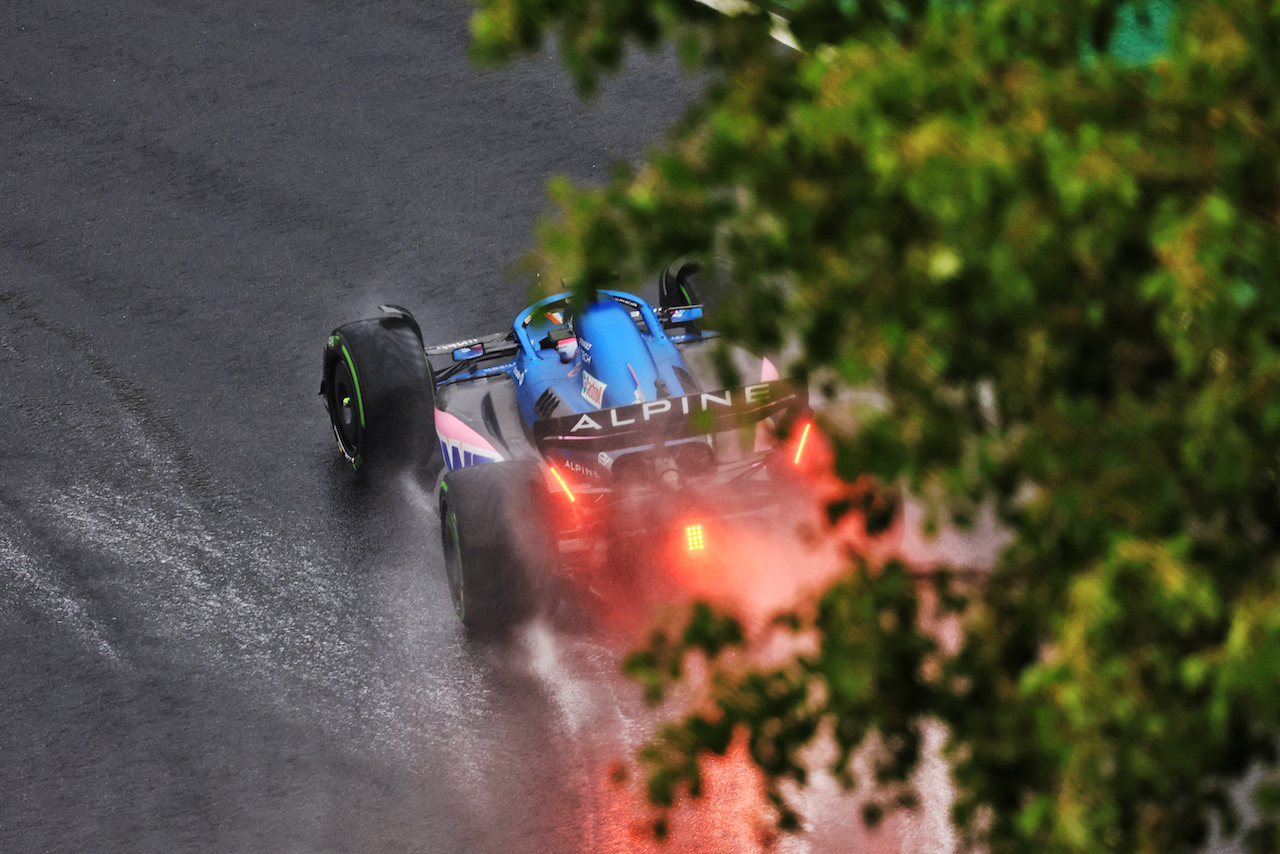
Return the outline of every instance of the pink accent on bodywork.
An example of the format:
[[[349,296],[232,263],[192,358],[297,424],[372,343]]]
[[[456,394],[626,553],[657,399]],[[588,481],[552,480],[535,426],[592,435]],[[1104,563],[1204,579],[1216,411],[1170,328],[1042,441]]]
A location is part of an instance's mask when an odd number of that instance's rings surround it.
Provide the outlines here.
[[[492,454],[495,458],[502,459],[503,455],[497,451],[485,437],[461,420],[449,413],[435,409],[434,414],[436,431],[440,439],[446,442],[453,440],[463,445],[471,446],[478,451]]]
[[[765,421],[757,425],[754,447],[755,452],[767,451],[775,445],[771,431],[766,428]],[[762,361],[761,374],[761,382],[770,382],[779,379],[779,373],[775,365],[765,357]]]

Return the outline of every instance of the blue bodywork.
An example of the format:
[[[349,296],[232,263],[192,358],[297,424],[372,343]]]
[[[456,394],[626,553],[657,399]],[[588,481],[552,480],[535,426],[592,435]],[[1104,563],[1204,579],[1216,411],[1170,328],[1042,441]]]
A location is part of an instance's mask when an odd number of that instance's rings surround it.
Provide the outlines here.
[[[630,295],[605,291],[600,299],[573,316],[564,314],[565,295],[552,296],[527,309],[513,325],[520,345],[510,370],[517,383],[517,397],[522,417],[531,425],[540,419],[534,405],[550,389],[571,412],[586,412],[688,393],[680,379],[677,368],[688,378],[688,369],[679,351],[663,329],[651,305]],[[557,347],[550,336],[553,331],[571,335]],[[561,352],[572,352],[566,362]]]
[[[582,413],[592,413],[695,393],[697,384],[677,346],[714,337],[691,326],[701,317],[701,307],[689,306],[657,310],[641,298],[619,291],[600,291],[597,300],[574,312],[567,293],[551,295],[520,312],[509,333],[428,349],[428,355],[450,353],[455,363],[437,376],[438,389],[452,388],[455,395],[437,408],[461,419],[493,448],[451,434],[438,414],[437,423],[444,460],[450,469],[519,456],[510,423],[502,424],[509,409],[518,413],[521,431],[531,440],[535,423]],[[601,459],[600,453],[561,449],[551,452],[577,474],[602,478],[611,463]],[[493,382],[509,378],[514,394]]]

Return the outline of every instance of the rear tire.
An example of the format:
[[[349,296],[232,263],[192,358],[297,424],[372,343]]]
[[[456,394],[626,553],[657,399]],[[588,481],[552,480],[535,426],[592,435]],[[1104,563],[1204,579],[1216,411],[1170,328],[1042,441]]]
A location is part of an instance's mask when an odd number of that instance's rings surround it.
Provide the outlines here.
[[[414,465],[429,461],[436,445],[433,420],[434,384],[417,323],[408,314],[395,314],[356,322],[336,328],[325,347],[322,392],[341,454],[356,471],[371,464]]]
[[[481,636],[501,636],[536,614],[541,608],[555,562],[556,541],[548,521],[548,493],[539,465],[525,461],[504,461],[473,466],[448,472],[442,481],[440,502],[441,532],[446,574],[455,611],[467,630]]]

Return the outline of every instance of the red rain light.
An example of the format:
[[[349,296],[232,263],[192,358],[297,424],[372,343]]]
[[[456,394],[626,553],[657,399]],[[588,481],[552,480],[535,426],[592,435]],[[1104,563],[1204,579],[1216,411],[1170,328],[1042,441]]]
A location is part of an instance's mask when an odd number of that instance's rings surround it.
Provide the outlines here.
[[[555,467],[550,465],[548,467],[556,480],[571,502],[576,502],[576,498],[563,478]]]
[[[685,530],[687,546],[689,551],[699,551],[705,549],[705,536],[702,524],[687,525]]]
[[[793,461],[795,465],[799,465],[812,426],[811,422],[805,424]]]

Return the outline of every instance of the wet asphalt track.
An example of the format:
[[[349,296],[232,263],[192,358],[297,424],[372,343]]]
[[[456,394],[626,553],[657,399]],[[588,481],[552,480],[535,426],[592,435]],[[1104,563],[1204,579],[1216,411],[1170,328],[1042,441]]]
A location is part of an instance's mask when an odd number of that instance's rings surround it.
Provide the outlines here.
[[[636,689],[615,675],[619,645],[586,632],[534,632],[504,654],[466,641],[455,621],[441,570],[435,518],[412,477],[360,484],[339,463],[317,393],[321,345],[330,328],[392,300],[416,310],[428,339],[445,340],[503,327],[523,302],[523,286],[502,276],[529,244],[550,174],[590,178],[656,139],[697,89],[667,58],[641,58],[590,107],[580,104],[551,60],[480,75],[465,61],[467,7],[459,2],[251,0],[14,0],[0,29],[0,665],[0,852],[588,852],[645,850],[629,831],[641,812],[605,781],[608,766],[636,746],[651,726]],[[708,815],[686,820],[676,851],[754,851],[747,806],[726,795]],[[837,798],[825,815],[819,798],[813,839],[782,850],[848,851],[862,838]]]

